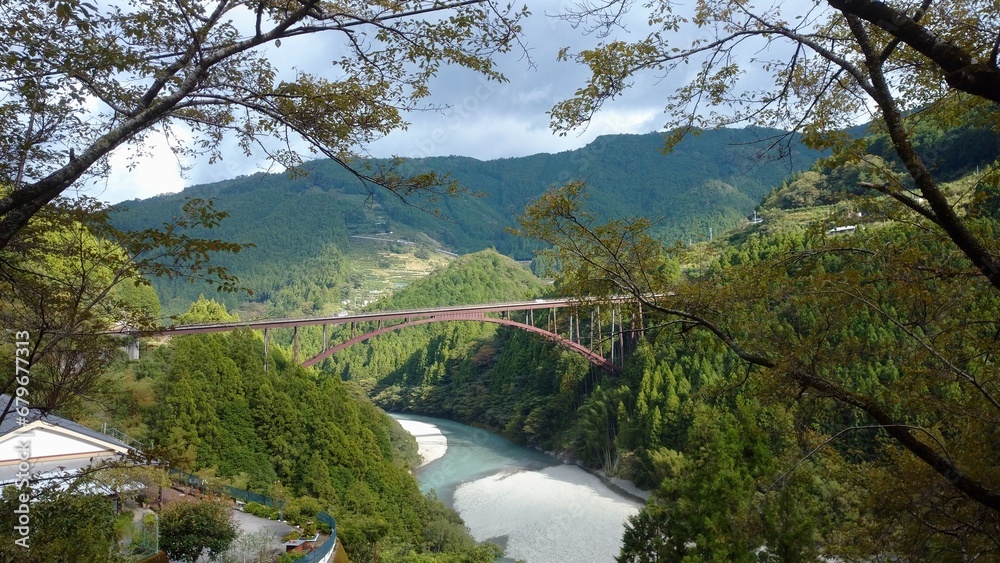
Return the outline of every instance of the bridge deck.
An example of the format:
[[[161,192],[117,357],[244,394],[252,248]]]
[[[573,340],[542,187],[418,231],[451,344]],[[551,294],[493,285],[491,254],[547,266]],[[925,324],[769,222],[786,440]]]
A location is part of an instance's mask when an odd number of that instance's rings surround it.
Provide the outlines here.
[[[148,331],[137,332],[124,330],[120,331],[135,336],[177,336],[231,331],[243,328],[264,331],[264,353],[267,357],[269,329],[295,328],[293,345],[295,361],[299,361],[299,346],[298,327],[323,325],[324,329],[322,348],[318,354],[302,363],[306,368],[349,346],[386,332],[432,322],[453,321],[472,321],[489,322],[508,325],[539,334],[582,355],[594,364],[615,375],[621,371],[614,363],[614,314],[609,344],[612,354],[611,361],[573,339],[572,322],[573,315],[570,315],[570,338],[565,338],[559,334],[556,318],[553,311],[551,331],[534,326],[525,319],[525,323],[513,321],[509,314],[503,317],[486,317],[490,313],[524,312],[527,318],[527,311],[564,308],[575,308],[596,303],[576,298],[558,299],[537,299],[530,301],[437,307],[396,311],[380,311],[348,315],[258,320],[178,326]],[[352,337],[347,341],[328,348],[326,326],[351,324]],[[355,322],[378,322],[378,328],[354,335]],[[601,300],[595,304],[620,304],[631,301],[625,297]],[[622,315],[619,310],[619,340],[622,333]],[[403,320],[385,327],[382,321]],[[577,316],[577,341],[580,337],[579,328],[580,320]],[[619,344],[624,351],[624,340]]]
[[[158,330],[141,332],[139,336],[159,336],[197,334],[231,331],[240,328],[248,328],[256,330],[307,326],[347,324],[354,322],[379,321],[445,316],[449,314],[464,315],[572,307],[584,306],[588,303],[577,298],[567,299],[540,299],[529,301],[472,305],[436,307],[398,311],[381,311],[338,316],[332,316],[257,320],[177,326]],[[602,302],[621,303],[628,301],[622,297]]]

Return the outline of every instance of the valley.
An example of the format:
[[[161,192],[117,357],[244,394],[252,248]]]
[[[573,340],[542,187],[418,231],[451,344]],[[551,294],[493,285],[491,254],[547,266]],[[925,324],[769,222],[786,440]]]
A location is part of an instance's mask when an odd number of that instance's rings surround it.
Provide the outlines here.
[[[902,471],[933,480],[927,469],[910,466],[889,429],[871,425],[869,416],[901,421],[948,420],[950,401],[980,410],[980,399],[956,388],[924,396],[908,381],[946,353],[932,353],[890,310],[940,325],[939,338],[985,339],[985,335],[953,323],[961,298],[975,301],[980,318],[998,305],[965,276],[924,278],[930,290],[915,294],[894,280],[914,263],[938,269],[966,267],[884,199],[863,196],[853,187],[883,164],[830,169],[818,164],[762,189],[751,222],[740,205],[704,205],[698,217],[715,235],[672,245],[673,227],[651,206],[643,216],[614,215],[613,202],[598,188],[570,183],[537,196],[507,224],[530,239],[496,239],[507,247],[538,248],[530,264],[489,248],[454,256],[455,239],[423,231],[402,212],[378,203],[345,214],[327,206],[347,193],[330,185],[291,190],[275,201],[259,178],[257,192],[235,184],[192,188],[192,194],[215,195],[228,215],[211,236],[246,236],[255,246],[222,260],[250,291],[186,300],[201,289],[152,279],[166,315],[179,324],[316,316],[508,301],[534,302],[556,296],[586,296],[599,304],[625,290],[637,302],[621,311],[606,306],[577,330],[611,343],[607,327],[619,326],[619,370],[610,373],[534,334],[485,322],[434,323],[390,332],[332,355],[308,370],[295,360],[299,347],[307,355],[353,334],[346,325],[324,333],[319,326],[271,330],[269,348],[258,330],[145,341],[139,361],[116,361],[96,399],[79,402],[66,411],[90,426],[106,422],[158,446],[155,452],[175,467],[250,491],[280,491],[298,506],[319,507],[336,517],[338,534],[353,562],[374,560],[375,553],[394,561],[494,561],[506,545],[515,559],[556,560],[535,512],[558,524],[592,512],[546,486],[544,507],[525,504],[499,523],[476,510],[496,497],[518,498],[551,479],[611,497],[616,520],[592,525],[614,531],[589,558],[625,561],[644,552],[743,561],[762,545],[779,546],[791,560],[884,550],[881,538],[864,533],[887,506],[906,506],[908,492],[887,493]],[[464,484],[437,479],[453,467],[463,439],[456,438],[443,458],[422,468],[414,439],[384,413],[401,417],[428,416],[475,434],[487,429],[518,445],[558,455],[539,465],[472,468]],[[646,507],[607,491],[563,460],[653,491]],[[117,213],[115,221],[138,228],[181,200],[166,196]],[[946,192],[957,201],[981,186],[979,176],[958,165]],[[821,384],[783,363],[820,366],[838,378]],[[442,219],[440,229],[490,228],[472,211],[459,222]],[[960,462],[984,479],[992,478],[986,458],[969,453]],[[920,317],[938,295],[953,295],[935,318]],[[902,538],[922,530],[919,521],[901,520],[893,530]],[[974,205],[965,212],[988,228],[993,217]],[[980,421],[962,416],[955,422],[988,436]],[[295,198],[296,220],[282,216],[283,198]],[[726,542],[702,542],[712,534],[724,534]],[[985,369],[969,356],[964,369]],[[790,393],[814,385],[821,393]],[[664,192],[663,207],[676,201]]]

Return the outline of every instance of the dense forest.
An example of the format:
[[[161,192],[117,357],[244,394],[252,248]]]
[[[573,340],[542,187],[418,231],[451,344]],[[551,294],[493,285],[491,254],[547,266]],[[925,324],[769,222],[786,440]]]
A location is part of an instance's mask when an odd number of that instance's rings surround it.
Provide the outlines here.
[[[553,94],[546,119],[553,134],[570,135],[613,115],[660,103],[663,134],[603,136],[580,150],[485,162],[458,156],[385,160],[364,158],[376,140],[408,127],[408,112],[445,107],[430,88],[460,69],[501,84],[508,55],[533,67],[528,6],[475,0],[450,3],[280,2],[234,2],[131,1],[128,7],[75,0],[5,3],[0,116],[0,317],[5,328],[1,420],[17,443],[17,483],[0,493],[0,562],[115,561],[137,557],[125,537],[156,530],[151,550],[171,545],[178,530],[218,533],[210,545],[188,545],[184,557],[214,556],[236,537],[229,505],[177,502],[137,525],[126,509],[170,482],[164,464],[282,500],[285,515],[300,522],[325,510],[338,518],[338,537],[355,561],[484,562],[500,558],[500,546],[474,543],[458,516],[415,485],[415,441],[383,408],[444,416],[483,427],[650,490],[648,502],[625,526],[617,562],[1000,561],[1000,17],[996,0],[767,2],[570,2],[547,15],[599,39],[560,48],[557,61],[576,67],[568,87],[492,99],[515,113]],[[318,329],[276,331],[269,341],[250,331],[141,340],[142,359],[125,359],[137,339],[165,325],[554,296],[580,297],[596,308],[574,322],[615,366],[606,371],[531,334],[474,320],[435,324],[386,334],[304,369],[299,360],[326,345]],[[257,174],[112,207],[84,194],[123,156],[129,170],[157,148],[150,144],[160,132],[182,169],[198,156],[214,164],[236,147],[291,172]],[[29,418],[50,414],[125,430],[143,449],[74,471],[32,475]],[[321,34],[345,40],[329,71],[292,67],[272,53],[284,40]],[[188,509],[203,513],[200,525],[179,525]]]
[[[286,500],[287,511],[327,511],[337,519],[339,536],[353,561],[370,561],[376,549],[383,561],[492,561],[499,549],[491,545],[477,546],[468,535],[460,519],[433,497],[423,497],[409,471],[419,460],[412,437],[367,399],[356,385],[302,368],[280,351],[271,350],[265,360],[262,337],[251,332],[243,332],[175,338],[148,351],[139,362],[122,365],[114,375],[114,388],[107,390],[111,407],[103,415],[146,443],[155,444],[152,453],[177,468]],[[223,305],[202,298],[183,319],[188,323],[227,319]]]
[[[538,280],[526,266],[491,249],[464,256],[369,307],[391,309],[524,299],[553,295],[615,296],[624,286],[646,302],[643,331],[623,338],[626,357],[619,375],[608,375],[579,356],[521,331],[478,322],[441,323],[390,333],[326,359],[317,369],[304,369],[291,359],[288,335],[277,331],[266,359],[260,335],[247,332],[146,341],[141,361],[117,361],[93,391],[96,402],[67,402],[61,412],[85,421],[108,420],[155,446],[154,453],[172,465],[223,482],[285,497],[294,511],[326,510],[338,518],[340,535],[354,560],[437,561],[491,561],[497,546],[474,544],[458,518],[434,498],[421,495],[408,471],[416,461],[413,440],[378,408],[440,416],[491,428],[516,440],[654,490],[648,506],[628,524],[619,561],[686,560],[756,561],[762,552],[783,560],[868,559],[889,553],[901,560],[927,560],[965,551],[986,559],[997,553],[993,514],[968,497],[955,497],[934,469],[909,455],[906,446],[917,432],[946,453],[946,463],[963,467],[961,478],[992,484],[996,478],[991,369],[997,301],[968,272],[968,263],[940,238],[882,198],[865,196],[856,187],[895,165],[878,137],[869,140],[867,158],[845,163],[820,162],[760,191],[759,221],[690,246],[669,246],[648,216],[604,220],[595,190],[575,182],[536,197],[517,221],[517,233],[532,236],[556,278],[552,284]],[[247,279],[272,280],[263,295],[279,311],[310,313],[302,304],[339,300],[355,272],[353,259],[342,252],[348,222],[329,221],[323,255],[312,255],[299,241],[297,225],[265,242],[302,259],[301,265],[258,264]],[[996,145],[997,139],[973,127],[947,132],[922,130],[927,155],[952,155],[936,165],[978,233],[996,232],[996,190],[975,169],[990,165],[986,152],[960,150],[971,143]],[[224,303],[200,297],[174,320],[181,324],[231,319]],[[155,297],[141,284],[121,284],[115,298],[149,317],[159,314]],[[321,334],[316,329],[300,331],[303,351],[318,350]],[[246,227],[235,215],[227,221],[233,234]],[[642,272],[642,286],[630,286],[629,272]]]
[[[587,180],[594,209],[603,217],[646,216],[655,222],[654,231],[666,241],[700,241],[735,225],[751,214],[761,197],[793,172],[807,168],[821,153],[808,150],[792,137],[790,158],[779,159],[777,150],[761,153],[767,145],[755,142],[777,135],[778,131],[751,128],[705,131],[664,156],[662,134],[602,136],[579,150],[484,162],[464,157],[432,157],[405,161],[406,172],[432,171],[458,182],[471,193],[429,201],[418,198],[404,202],[388,191],[371,189],[334,162],[319,159],[305,164],[307,175],[293,178],[283,174],[261,174],[187,188],[182,193],[123,203],[112,221],[119,227],[133,229],[157,226],[175,216],[186,198],[214,198],[216,207],[230,215],[209,233],[212,238],[255,245],[237,254],[217,256],[216,262],[239,273],[240,282],[254,292],[215,296],[233,310],[242,303],[266,303],[272,316],[336,310],[342,300],[359,282],[352,252],[365,243],[347,238],[356,235],[409,241],[428,249],[440,248],[461,254],[490,248],[519,259],[531,259],[537,243],[504,232],[529,201],[551,187],[572,180]],[[174,280],[153,280],[167,313],[181,313],[206,287]]]
[[[377,407],[444,417],[493,429],[511,438],[654,490],[651,502],[628,526],[620,560],[753,560],[762,546],[782,560],[863,559],[890,551],[904,560],[926,560],[962,548],[986,556],[992,554],[990,515],[962,498],[937,503],[946,493],[929,469],[907,456],[884,425],[871,424],[872,403],[898,427],[926,429],[937,442],[953,441],[948,457],[978,479],[991,480],[995,426],[987,421],[989,391],[971,395],[962,385],[987,370],[988,326],[999,305],[960,272],[966,265],[941,240],[878,198],[864,197],[856,187],[894,165],[880,138],[873,138],[868,159],[835,165],[822,161],[760,192],[759,221],[688,247],[664,246],[648,218],[612,220],[613,230],[594,227],[603,247],[632,249],[611,257],[623,271],[644,271],[650,293],[712,317],[716,330],[741,342],[737,348],[716,334],[647,309],[643,333],[627,335],[622,373],[612,377],[573,353],[515,329],[477,322],[439,323],[390,333],[326,359],[317,369],[303,369],[291,360],[290,335],[275,331],[265,370],[262,338],[250,331],[145,342],[139,362],[118,362],[95,391],[96,403],[68,403],[62,412],[84,421],[112,421],[179,468],[252,490],[285,496],[292,511],[326,510],[335,516],[352,560],[367,561],[374,552],[397,561],[490,561],[498,548],[472,542],[459,519],[434,498],[421,495],[408,471],[416,461],[412,439]],[[588,185],[570,184],[533,200],[517,228],[555,246],[540,256],[558,277],[544,284],[526,267],[492,249],[470,254],[369,306],[390,309],[527,299],[558,294],[598,296],[609,287],[593,281],[590,268],[608,265],[593,246],[585,262],[560,250],[539,208],[558,208],[557,220],[588,213],[596,198]],[[299,266],[258,265],[278,277],[266,294],[276,311],[310,313],[301,303],[338,301],[356,273],[354,260],[340,251],[348,230],[332,220],[324,253],[317,256],[291,241],[300,234],[275,232],[270,243],[304,260]],[[935,154],[954,155],[937,163],[954,196],[977,192],[962,209],[986,233],[995,229],[995,199],[974,174],[987,157],[958,147],[997,141],[973,127],[942,134],[923,131]],[[781,351],[789,371],[821,366],[821,392],[745,361],[746,350]],[[174,319],[181,324],[232,318],[223,303],[201,297]],[[160,307],[144,285],[122,284],[115,290],[119,300],[155,318]],[[300,331],[303,352],[319,350],[321,333],[317,329]],[[957,376],[941,386],[936,370],[950,348],[958,353],[944,364]],[[918,290],[897,285],[914,270],[933,273],[917,280]],[[938,531],[965,518],[960,537]],[[577,225],[596,225],[597,211]]]
[[[673,321],[650,310],[642,338],[635,337],[621,377],[607,376],[579,357],[517,330],[474,328],[407,331],[329,360],[323,370],[358,382],[380,405],[489,426],[517,441],[559,453],[655,490],[649,506],[629,524],[620,561],[691,560],[755,561],[762,548],[779,560],[805,561],[828,557],[865,560],[890,553],[900,560],[950,559],[952,553],[974,553],[987,560],[997,554],[995,518],[973,499],[951,496],[932,468],[907,455],[906,439],[916,429],[977,480],[996,483],[996,425],[991,424],[990,353],[995,315],[997,300],[963,272],[969,266],[941,238],[902,216],[885,198],[862,196],[856,187],[891,166],[880,139],[874,138],[866,161],[833,167],[821,162],[766,194],[758,212],[763,220],[678,253],[632,230],[628,241],[595,229],[592,236],[641,250],[601,262],[597,254],[555,253],[564,271],[550,291],[579,295],[603,290],[601,284],[582,274],[599,267],[643,268],[653,295],[671,295],[670,309],[682,305],[712,321]],[[951,198],[967,197],[963,212],[986,234],[996,230],[995,194],[976,171],[998,153],[997,136],[972,128],[941,134],[925,131],[924,153],[961,155],[936,162]],[[533,205],[557,208],[553,222],[584,211],[589,202],[564,189]],[[780,353],[780,368],[747,364],[745,356]],[[407,303],[421,303],[429,286],[411,286],[396,295]],[[982,152],[960,150],[969,145],[992,147]],[[565,232],[549,225],[555,243]],[[465,274],[466,282],[492,277]]]
[[[989,514],[968,500],[920,501],[947,494],[928,469],[908,457],[890,428],[919,428],[934,443],[957,441],[946,455],[978,479],[993,479],[981,453],[992,448],[994,429],[978,418],[991,392],[969,395],[961,378],[976,382],[989,358],[974,355],[997,304],[962,275],[932,275],[912,281],[922,288],[915,294],[896,285],[910,271],[961,272],[964,264],[947,246],[885,201],[858,188],[898,165],[882,136],[866,140],[867,157],[849,162],[822,161],[781,179],[762,180],[748,200],[760,219],[690,246],[665,246],[671,231],[620,201],[612,205],[593,184],[570,184],[542,195],[519,195],[531,203],[514,230],[537,238],[522,245],[552,244],[534,265],[555,278],[554,286],[542,283],[525,268],[493,250],[471,254],[375,303],[372,307],[389,309],[521,299],[558,294],[605,294],[610,287],[592,282],[592,268],[645,272],[647,295],[671,295],[672,300],[711,318],[714,330],[696,330],[706,321],[678,321],[648,309],[643,333],[628,336],[627,359],[617,377],[594,368],[585,359],[524,332],[482,323],[440,323],[393,332],[324,360],[318,372],[301,372],[286,363],[278,366],[325,392],[353,390],[387,409],[439,416],[492,428],[519,442],[552,452],[654,490],[649,506],[629,524],[620,560],[754,560],[761,548],[783,560],[863,559],[891,552],[903,560],[925,560],[963,549],[988,557],[992,553]],[[285,450],[300,437],[245,436],[234,442],[240,463],[221,447],[233,416],[264,429],[282,416],[269,412],[267,422],[231,413],[213,398],[227,392],[198,384],[195,394],[207,392],[201,423],[192,425],[170,415],[171,398],[134,423],[193,469],[209,469],[259,488],[278,475],[296,493],[324,499],[336,513],[365,523],[382,518],[376,505],[363,510],[350,501],[359,488],[342,471]],[[263,263],[250,270],[285,276],[257,298],[273,300],[284,291],[289,300],[271,311],[310,312],[301,303],[328,303],[351,284],[354,258],[339,250],[349,233],[403,228],[381,223],[380,204],[350,213],[325,234],[320,258],[279,233],[276,243],[326,277],[323,290],[298,266]],[[917,147],[957,199],[974,192],[962,209],[980,229],[991,230],[996,200],[975,170],[989,167],[997,151],[997,135],[974,125],[943,130],[924,124]],[[579,215],[599,246],[582,246],[590,258],[559,250],[561,230],[546,223],[545,206],[558,210],[553,221]],[[163,357],[170,350],[174,363],[185,346],[178,341],[146,358],[135,367],[136,382],[175,378]],[[747,350],[776,355],[793,375],[808,366],[821,366],[823,375],[789,384],[777,371],[746,363]],[[418,518],[407,524],[385,521],[408,530],[394,549],[420,551]],[[933,381],[940,362],[959,379],[942,387]],[[319,349],[318,329],[300,333],[303,349]],[[430,249],[447,238],[406,234]],[[617,246],[633,252],[601,258],[601,251]],[[197,196],[225,196],[224,184]],[[250,334],[224,338],[260,345]],[[380,477],[364,490],[379,491],[388,477]],[[958,534],[940,532],[962,518]],[[594,143],[648,140],[629,136]],[[949,341],[962,357],[945,357]],[[276,342],[288,344],[290,335],[277,332]],[[873,412],[893,424],[873,424]],[[905,487],[897,484],[900,474],[912,477]],[[311,198],[327,192],[312,184]],[[235,212],[233,233],[244,223]],[[469,237],[468,245],[494,243]],[[330,473],[330,489],[319,483]]]

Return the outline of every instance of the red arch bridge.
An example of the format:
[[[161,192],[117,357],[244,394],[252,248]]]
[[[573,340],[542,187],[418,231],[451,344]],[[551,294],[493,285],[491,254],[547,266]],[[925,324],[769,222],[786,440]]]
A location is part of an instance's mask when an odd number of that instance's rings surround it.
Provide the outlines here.
[[[303,366],[311,366],[350,346],[388,332],[429,323],[463,321],[486,322],[509,326],[538,334],[585,357],[593,364],[616,375],[624,353],[642,331],[642,306],[630,299],[615,298],[598,303],[590,303],[575,299],[537,299],[532,301],[440,307],[399,311],[385,311],[335,316],[247,321],[179,326],[134,334],[138,336],[168,336],[224,332],[240,329],[263,330],[265,358],[272,329],[293,329],[293,357],[297,363],[300,357],[299,328],[310,326],[323,326],[322,350],[302,362]],[[350,327],[350,337],[331,346],[330,327]]]

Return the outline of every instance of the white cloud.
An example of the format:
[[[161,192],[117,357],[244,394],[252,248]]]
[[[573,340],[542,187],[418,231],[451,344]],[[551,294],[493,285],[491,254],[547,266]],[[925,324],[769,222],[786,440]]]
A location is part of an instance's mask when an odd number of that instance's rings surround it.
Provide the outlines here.
[[[141,146],[130,145],[120,146],[109,157],[110,173],[108,177],[87,190],[88,195],[114,203],[125,200],[136,199],[143,199],[164,193],[177,192],[185,188],[185,181],[181,173],[181,166],[163,134],[151,134]],[[190,142],[190,135],[182,134],[174,142]]]
[[[429,103],[446,109],[413,113],[405,117],[411,124],[407,131],[397,131],[367,147],[370,155],[415,157],[458,155],[489,159],[571,150],[585,145],[601,134],[642,133],[660,129],[664,120],[659,102],[666,85],[645,81],[603,109],[586,129],[559,136],[551,133],[547,112],[557,102],[572,95],[587,79],[588,69],[574,63],[556,60],[558,49],[569,44],[577,51],[600,41],[571,28],[566,22],[543,15],[564,9],[559,0],[549,0],[532,6],[534,14],[524,26],[524,35],[536,68],[530,68],[520,52],[499,56],[495,62],[510,81],[505,83],[489,82],[470,70],[444,67],[432,83]],[[185,186],[222,180],[267,169],[268,163],[261,153],[247,159],[234,143],[226,142],[221,163],[209,165],[206,157],[183,163],[191,168],[182,176],[181,168],[162,135],[151,135],[143,148],[148,154],[136,158],[133,170],[128,168],[131,150],[122,147],[111,157],[112,173],[107,182],[88,191],[91,195],[113,202],[179,191]],[[329,61],[339,55],[335,37],[301,38],[280,46],[268,46],[267,53],[286,80],[294,76],[294,69],[318,74],[329,68]],[[178,140],[190,142],[190,134]],[[624,40],[627,32],[616,32]]]

